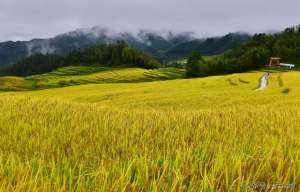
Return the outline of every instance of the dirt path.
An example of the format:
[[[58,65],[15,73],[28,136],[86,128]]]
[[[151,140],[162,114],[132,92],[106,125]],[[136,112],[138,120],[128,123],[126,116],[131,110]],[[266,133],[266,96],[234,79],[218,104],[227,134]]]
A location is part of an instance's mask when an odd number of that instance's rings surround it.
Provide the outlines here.
[[[261,78],[260,80],[260,84],[258,89],[256,90],[262,90],[266,89],[266,88],[268,84],[268,80],[270,76],[270,73],[265,73]]]

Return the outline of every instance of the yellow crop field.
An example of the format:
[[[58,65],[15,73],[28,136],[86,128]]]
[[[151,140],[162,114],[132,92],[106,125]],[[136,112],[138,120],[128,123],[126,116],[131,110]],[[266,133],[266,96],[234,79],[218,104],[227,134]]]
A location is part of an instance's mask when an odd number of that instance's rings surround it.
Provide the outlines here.
[[[124,82],[111,82],[20,92],[0,92],[0,191],[7,191],[253,191],[258,186],[263,191],[274,191],[299,190],[300,178],[300,72],[275,72],[271,75],[268,86],[264,91],[256,91],[263,72],[246,73],[201,78],[132,83]],[[75,81],[76,77],[69,77]],[[89,78],[99,77],[95,75]]]
[[[93,65],[91,66],[71,66],[60,68],[52,72],[40,75],[36,75],[25,77],[0,77],[0,91],[23,91],[45,89],[51,88],[72,86],[77,85],[92,84],[115,83],[132,83],[153,81],[174,79],[183,78],[184,74],[184,70],[180,69],[172,68],[166,68],[150,70],[147,70],[139,68],[119,68],[105,67],[101,65]]]

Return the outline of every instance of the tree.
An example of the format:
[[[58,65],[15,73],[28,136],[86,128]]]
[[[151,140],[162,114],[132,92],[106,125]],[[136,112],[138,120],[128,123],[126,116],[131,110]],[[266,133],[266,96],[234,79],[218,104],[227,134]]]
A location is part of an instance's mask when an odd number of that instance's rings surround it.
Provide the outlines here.
[[[186,66],[186,75],[189,77],[198,77],[204,75],[205,71],[206,64],[204,60],[199,52],[193,51],[188,58]]]
[[[40,54],[34,55],[24,59],[17,63],[6,67],[0,70],[0,75],[15,75],[26,76],[30,75],[46,73],[54,70],[60,67],[68,66],[81,65],[90,65],[99,64],[112,67],[118,66],[131,67],[139,67],[147,69],[152,69],[157,68],[161,65],[158,61],[149,55],[137,50],[133,48],[128,47],[124,41],[120,41],[115,44],[106,44],[96,45],[92,47],[80,49],[72,52],[67,55],[50,55],[52,54],[44,55]]]

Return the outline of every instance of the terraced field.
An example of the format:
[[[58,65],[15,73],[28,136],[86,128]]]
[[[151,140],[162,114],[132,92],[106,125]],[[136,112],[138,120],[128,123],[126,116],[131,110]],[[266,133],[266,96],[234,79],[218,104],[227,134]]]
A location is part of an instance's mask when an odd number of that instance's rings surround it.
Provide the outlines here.
[[[259,85],[259,80],[264,72],[254,72],[252,73],[237,74],[222,76],[218,76],[194,79],[181,79],[165,81],[159,81],[140,83],[108,83],[84,85],[36,91],[16,93],[9,93],[9,95],[25,95],[67,99],[67,101],[87,102],[119,107],[122,106],[126,108],[156,109],[196,110],[206,108],[212,108],[249,105],[257,106],[258,105],[272,105],[277,103],[288,102],[294,99],[298,99],[299,87],[296,85],[300,84],[300,79],[298,78],[299,72],[276,72],[271,75],[269,84],[267,89],[263,92],[255,91]],[[133,70],[138,74],[139,70]]]
[[[147,76],[144,71],[135,70],[135,75],[114,76],[116,80],[103,80],[104,74],[111,78],[115,71],[93,72],[88,77],[105,83],[84,85],[24,92],[4,92],[0,94],[0,179],[0,190],[5,191],[253,191],[254,183],[263,182],[267,185],[260,191],[286,191],[287,188],[274,188],[275,184],[280,183],[284,186],[290,186],[290,190],[298,191],[300,180],[300,101],[300,72],[275,72],[271,75],[268,87],[263,91],[256,91],[262,72],[257,72],[193,79],[178,79],[161,81],[130,83],[119,79],[131,78],[136,82],[138,74],[142,74],[143,79]],[[62,80],[56,71],[50,79],[51,74],[31,77],[48,83],[45,87]],[[64,81],[80,81],[86,74],[68,76]],[[101,74],[101,78],[95,74]]]
[[[184,70],[177,69],[173,68],[165,68],[153,70],[147,70],[139,68],[114,68],[104,67],[100,65],[93,66],[73,66],[61,68],[52,72],[46,74],[40,75],[36,75],[23,78],[21,77],[0,77],[0,91],[20,91],[42,89],[71,86],[75,85],[109,83],[142,82],[173,79],[183,78],[184,74]]]

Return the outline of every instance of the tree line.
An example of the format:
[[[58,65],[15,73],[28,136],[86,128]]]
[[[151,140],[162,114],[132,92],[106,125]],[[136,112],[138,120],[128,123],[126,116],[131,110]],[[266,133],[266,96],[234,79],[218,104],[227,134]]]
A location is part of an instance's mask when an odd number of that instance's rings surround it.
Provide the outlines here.
[[[104,44],[98,45],[88,48],[81,49],[70,53],[66,55],[57,55],[49,54],[45,55],[41,54],[37,54],[26,58],[20,61],[13,65],[8,66],[1,69],[0,73],[3,75],[30,76],[28,75],[41,74],[46,73],[54,70],[60,67],[75,65],[84,65],[101,64],[107,66],[114,67],[118,66],[131,67],[139,67],[143,68],[150,69],[156,68],[161,65],[157,60],[150,56],[142,52],[130,47],[123,41],[120,41],[114,44]]]
[[[206,61],[202,59],[201,55],[194,52],[189,56],[187,65],[186,66],[187,72],[187,76],[204,76],[229,73],[242,72],[258,69],[263,67],[267,64],[269,57],[276,56],[281,57],[284,62],[292,63],[296,64],[300,64],[300,24],[299,26],[288,28],[281,33],[271,34],[258,34],[254,35],[252,39],[247,43],[243,45],[233,49],[209,61]]]

